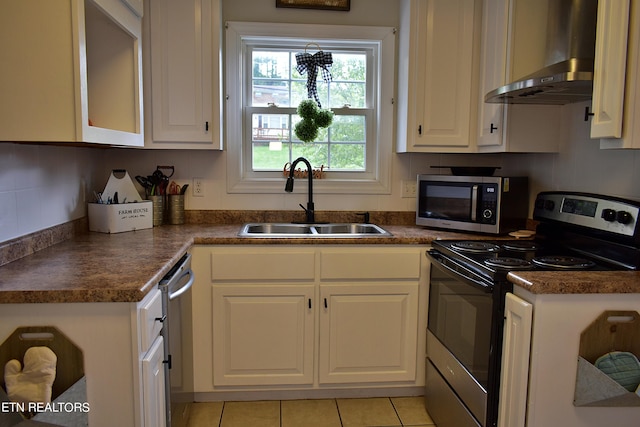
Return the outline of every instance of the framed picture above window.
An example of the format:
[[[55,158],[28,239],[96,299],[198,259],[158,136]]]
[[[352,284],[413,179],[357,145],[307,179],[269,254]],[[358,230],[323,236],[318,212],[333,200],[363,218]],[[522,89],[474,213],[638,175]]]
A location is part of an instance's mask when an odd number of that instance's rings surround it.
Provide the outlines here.
[[[281,8],[293,8],[316,9],[329,10],[346,11],[350,11],[350,0],[276,0],[276,7]]]

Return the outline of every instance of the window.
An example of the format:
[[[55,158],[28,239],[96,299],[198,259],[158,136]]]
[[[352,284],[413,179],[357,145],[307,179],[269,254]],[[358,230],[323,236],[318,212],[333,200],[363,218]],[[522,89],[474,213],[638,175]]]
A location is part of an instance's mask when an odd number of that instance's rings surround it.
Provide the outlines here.
[[[283,166],[301,156],[306,157],[316,169],[324,165],[327,178],[314,183],[316,191],[322,193],[389,193],[389,173],[393,133],[393,107],[394,32],[391,28],[284,24],[243,23],[232,22],[227,27],[227,106],[226,113],[228,158],[227,179],[229,192],[283,192]],[[296,112],[299,102],[307,97],[307,75],[296,70],[296,52],[315,53],[319,48],[332,54],[331,81],[327,84],[318,71],[317,90],[322,107],[331,109],[334,114],[333,124],[328,128],[323,128],[313,143],[304,143],[297,138],[293,129],[300,119]]]

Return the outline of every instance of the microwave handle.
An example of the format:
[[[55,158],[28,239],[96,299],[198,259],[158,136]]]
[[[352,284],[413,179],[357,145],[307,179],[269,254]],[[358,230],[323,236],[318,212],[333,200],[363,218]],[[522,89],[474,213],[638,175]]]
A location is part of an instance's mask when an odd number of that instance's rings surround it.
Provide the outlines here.
[[[474,222],[477,220],[477,214],[478,192],[478,185],[473,185],[472,189],[471,202],[471,221]]]

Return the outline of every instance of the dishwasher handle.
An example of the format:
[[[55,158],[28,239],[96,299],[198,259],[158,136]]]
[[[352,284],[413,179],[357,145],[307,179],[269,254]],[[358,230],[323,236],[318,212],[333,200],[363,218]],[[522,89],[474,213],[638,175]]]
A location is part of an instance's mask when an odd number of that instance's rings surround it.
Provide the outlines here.
[[[189,280],[181,287],[175,291],[169,293],[169,300],[173,300],[177,298],[189,290],[192,286],[195,280],[195,277],[192,270],[189,268],[188,270],[184,271],[177,281],[180,281],[189,275]]]

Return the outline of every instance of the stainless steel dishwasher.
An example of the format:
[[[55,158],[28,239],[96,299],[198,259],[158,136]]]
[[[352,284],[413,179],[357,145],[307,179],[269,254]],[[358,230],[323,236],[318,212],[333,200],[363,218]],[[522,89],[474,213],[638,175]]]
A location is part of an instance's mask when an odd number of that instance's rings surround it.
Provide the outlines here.
[[[193,402],[193,361],[192,357],[193,341],[192,337],[191,290],[195,277],[191,267],[191,254],[186,253],[172,268],[159,283],[162,297],[163,322],[162,335],[164,339],[165,388],[166,404],[166,427],[172,426],[172,417],[176,425],[180,424],[179,420],[184,414],[184,402]]]

